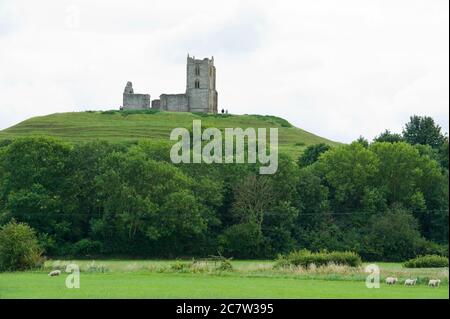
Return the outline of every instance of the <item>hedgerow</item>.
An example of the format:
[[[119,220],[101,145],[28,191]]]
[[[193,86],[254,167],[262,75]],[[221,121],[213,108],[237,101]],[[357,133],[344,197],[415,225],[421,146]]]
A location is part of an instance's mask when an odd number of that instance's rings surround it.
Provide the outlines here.
[[[342,252],[337,251],[329,252],[325,251],[319,252],[312,252],[308,250],[304,249],[298,251],[294,251],[286,255],[280,255],[277,261],[277,266],[281,267],[288,266],[295,266],[308,267],[313,264],[318,267],[325,266],[330,264],[345,265],[355,267],[359,266],[363,263],[359,255],[353,252],[348,251]]]
[[[447,257],[445,257],[437,255],[426,255],[424,256],[420,256],[416,258],[409,260],[408,261],[404,263],[404,267],[409,268],[435,268],[448,267],[449,265],[449,261]]]

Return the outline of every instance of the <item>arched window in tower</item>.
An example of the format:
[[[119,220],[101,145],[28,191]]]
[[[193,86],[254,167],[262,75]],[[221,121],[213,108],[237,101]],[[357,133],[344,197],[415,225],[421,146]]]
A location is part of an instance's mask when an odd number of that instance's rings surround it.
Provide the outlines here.
[[[199,76],[200,74],[200,69],[199,65],[196,65],[195,68],[195,75]]]
[[[200,88],[200,81],[199,80],[195,80],[195,88]]]

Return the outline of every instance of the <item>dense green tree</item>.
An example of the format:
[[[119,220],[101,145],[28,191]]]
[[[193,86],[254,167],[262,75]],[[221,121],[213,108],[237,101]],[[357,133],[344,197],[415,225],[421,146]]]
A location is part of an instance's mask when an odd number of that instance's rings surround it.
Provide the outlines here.
[[[443,175],[438,163],[427,155],[420,155],[418,149],[406,143],[376,143],[371,146],[371,150],[376,154],[379,160],[379,173],[375,181],[378,186],[385,190],[388,205],[399,203],[413,211],[415,216],[419,219],[422,232],[428,239],[435,232],[442,234],[442,228],[437,225],[433,225],[432,221],[435,216],[436,212],[441,212],[448,207],[448,199],[446,199],[446,186],[448,179]]]
[[[376,215],[371,218],[368,223],[368,232],[365,241],[364,249],[360,253],[366,258],[372,260],[378,260],[401,261],[407,260],[419,254],[423,245],[425,240],[421,236],[417,221],[409,211],[399,207],[396,207],[386,212]]]
[[[296,242],[294,236],[294,232],[296,228],[296,220],[298,216],[298,209],[293,206],[291,202],[282,201],[273,206],[266,212],[263,224],[261,228],[264,243],[261,249],[261,253],[263,257],[275,258],[279,253],[290,252],[296,248]]]
[[[67,164],[67,159],[71,150],[70,146],[56,140],[49,138],[26,138],[19,139],[7,146],[2,156],[1,167],[3,172],[2,181],[2,190],[7,193],[12,190],[27,188],[35,184],[39,184],[49,191],[59,191],[62,185],[61,180],[66,177],[71,173]]]
[[[327,144],[323,143],[318,143],[320,144],[314,144],[307,147],[299,158],[298,163],[300,167],[305,167],[312,164],[318,160],[319,156],[323,153],[327,151],[332,148]]]
[[[89,236],[90,220],[102,213],[102,205],[98,197],[96,185],[96,181],[100,173],[103,161],[113,152],[120,152],[124,153],[128,150],[125,146],[118,144],[112,144],[102,141],[94,141],[75,145],[69,157],[68,163],[73,173],[68,177],[77,206],[74,211],[73,222],[73,227],[83,235],[79,236],[83,238]]]
[[[415,115],[410,117],[410,121],[406,124],[403,130],[403,138],[409,143],[413,145],[416,144],[429,145],[434,148],[440,148],[443,143],[445,138],[441,131],[441,127],[435,123],[431,117],[424,116],[424,117]]]
[[[404,141],[402,135],[397,133],[394,133],[387,129],[379,135],[374,138],[374,142],[386,142],[393,143],[400,142]]]
[[[242,223],[233,225],[225,230],[219,239],[219,250],[226,256],[232,256],[238,258],[254,258],[260,256],[260,251],[259,251],[263,238],[259,225],[252,222]]]
[[[161,209],[158,218],[160,226],[161,236],[170,236],[181,239],[200,234],[205,231],[207,226],[195,197],[186,190],[175,192],[169,195]]]
[[[443,169],[448,171],[449,169],[449,140],[447,136],[439,149],[438,158],[439,156],[439,161]]]
[[[288,252],[292,250],[296,247],[296,242],[293,235],[296,228],[296,221],[298,214],[297,200],[298,201],[296,188],[298,183],[299,171],[298,166],[286,155],[280,153],[277,173],[269,177],[271,189],[272,205],[269,205],[265,211],[262,226],[263,242],[261,252],[263,256],[271,258],[276,256],[281,252]]]
[[[295,162],[291,158],[284,154],[280,154],[278,161],[278,169],[276,173],[270,177],[270,181],[273,195],[273,200],[276,202],[284,201],[288,202],[293,203],[297,200],[296,188],[298,181],[299,173],[299,169]]]
[[[169,218],[162,228],[161,214],[176,214],[175,207],[181,203],[172,202],[178,197],[173,197],[174,193],[186,191],[190,188],[192,181],[177,168],[168,163],[152,161],[136,148],[128,153],[115,152],[109,155],[102,164],[96,186],[99,201],[103,204],[101,208],[102,214],[93,221],[95,233],[103,239],[117,246],[132,242],[140,246],[144,246],[146,241],[141,238],[155,239],[167,235],[167,231],[174,225],[169,225],[169,220],[177,222],[174,218]],[[185,214],[192,213],[194,218],[198,211],[190,211],[187,205]],[[147,254],[151,252],[144,249]],[[167,211],[171,209],[175,211]]]
[[[65,242],[73,240],[80,239],[82,234],[73,226],[77,203],[71,178],[76,168],[70,165],[69,158],[72,150],[70,146],[54,139],[43,138],[25,138],[16,140],[3,149],[0,164],[0,204],[4,211],[4,221],[13,218],[19,221],[27,223],[39,233],[47,233],[63,246]]]
[[[333,149],[323,154],[317,164],[317,171],[319,175],[323,180],[325,186],[328,187],[332,206],[336,211],[345,212],[350,209],[359,209],[367,191],[371,189],[372,182],[379,172],[379,161],[375,154],[370,150],[366,148],[359,143],[354,142],[352,144]]]
[[[265,213],[274,202],[273,191],[269,178],[265,176],[249,175],[237,185],[235,193],[235,199],[233,204],[232,211],[236,219],[240,223],[251,223],[257,225],[260,229],[263,222]]]
[[[330,211],[328,196],[329,192],[327,187],[323,185],[321,178],[315,173],[314,168],[309,167],[302,169],[299,173],[299,177],[297,187],[298,199],[297,206],[299,211],[296,230],[300,232],[303,230],[313,229],[318,225],[328,218],[327,215]]]
[[[401,203],[408,205],[412,195],[419,191],[418,186],[419,179],[423,176],[423,172],[420,167],[422,159],[417,149],[406,143],[383,143],[372,144],[370,150],[374,152],[378,159],[379,171],[376,177],[376,184],[386,189],[388,204]]]
[[[5,147],[12,143],[13,141],[9,139],[3,139],[1,140],[0,141],[0,149]]]
[[[365,137],[361,136],[360,135],[358,139],[354,141],[354,143],[358,143],[364,147],[367,148],[369,146],[369,142]]]

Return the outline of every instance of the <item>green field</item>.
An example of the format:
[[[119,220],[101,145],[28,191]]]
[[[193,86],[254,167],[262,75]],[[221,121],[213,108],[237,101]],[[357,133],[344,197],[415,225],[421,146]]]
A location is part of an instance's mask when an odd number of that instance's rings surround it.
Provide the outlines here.
[[[399,276],[400,280],[412,276],[419,278],[419,284],[414,287],[405,287],[401,283],[394,286],[387,286],[382,282],[380,289],[368,289],[365,285],[365,274],[362,269],[351,269],[347,267],[339,267],[321,270],[295,271],[280,272],[272,269],[273,262],[267,261],[233,261],[233,272],[212,272],[213,264],[205,264],[196,271],[182,272],[172,271],[171,267],[176,261],[109,261],[92,262],[84,261],[75,261],[81,268],[81,289],[69,289],[65,287],[65,273],[58,277],[48,277],[48,271],[55,268],[63,269],[68,262],[47,262],[44,270],[0,274],[0,298],[295,298],[448,298],[448,269],[403,269],[400,264],[380,264],[382,278],[391,275]],[[431,288],[426,285],[426,279],[431,278],[442,278],[443,284],[438,288]]]
[[[307,145],[323,142],[332,145],[339,144],[292,126],[285,120],[272,116],[250,115],[226,115],[179,113],[166,112],[129,114],[125,112],[75,112],[73,113],[61,113],[31,118],[16,125],[0,132],[0,139],[9,139],[27,136],[53,136],[69,142],[80,142],[98,139],[114,142],[132,143],[141,139],[147,139],[169,141],[169,135],[172,129],[179,127],[191,128],[193,120],[202,120],[202,127],[213,127],[221,129],[228,128],[266,128],[273,127],[279,129],[279,151],[297,157]]]

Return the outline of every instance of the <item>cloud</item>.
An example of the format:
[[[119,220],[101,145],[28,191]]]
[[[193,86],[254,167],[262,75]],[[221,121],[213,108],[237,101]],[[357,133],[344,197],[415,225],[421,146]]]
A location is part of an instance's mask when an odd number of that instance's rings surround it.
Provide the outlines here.
[[[132,81],[137,92],[150,93],[154,99],[162,93],[176,93],[185,91],[185,62],[187,52],[198,57],[215,56],[220,106],[234,113],[271,114],[284,117],[297,126],[331,139],[349,142],[361,135],[370,138],[387,128],[398,131],[412,114],[433,116],[443,128],[448,132],[449,78],[448,1],[334,1],[330,0],[308,1],[283,1],[275,4],[268,1],[219,1],[203,0],[181,1],[143,1],[116,2],[96,0],[67,1],[45,0],[38,3],[21,0],[3,0],[0,5],[0,130],[32,116],[74,110],[117,108],[121,103],[121,95],[126,81]]]
[[[232,56],[235,59],[242,55],[246,56],[261,47],[262,38],[265,26],[264,15],[247,7],[242,8],[238,8],[236,13],[226,18],[210,27],[205,27],[204,23],[195,24],[185,28],[185,32],[177,34],[177,37],[172,38],[165,52],[175,50],[180,51],[187,50],[190,52],[199,52],[207,55],[211,52],[215,54]]]

